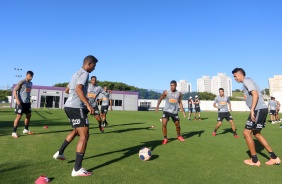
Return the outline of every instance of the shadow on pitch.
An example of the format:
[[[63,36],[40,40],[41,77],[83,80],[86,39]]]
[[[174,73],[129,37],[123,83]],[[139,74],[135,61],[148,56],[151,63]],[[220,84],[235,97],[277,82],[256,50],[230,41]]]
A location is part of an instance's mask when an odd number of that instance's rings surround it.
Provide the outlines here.
[[[186,132],[182,134],[183,138],[189,138],[194,136],[201,137],[202,133],[204,133],[204,130],[199,131],[187,132]]]
[[[223,134],[232,133],[233,135],[233,131],[232,128],[227,128],[223,129],[223,132],[219,133],[216,134],[218,135]]]
[[[130,128],[118,130],[112,131],[107,132],[109,131],[105,131],[105,134],[114,133],[121,133],[134,131],[143,130],[155,130],[153,128],[149,127],[146,127],[142,128]],[[93,133],[96,134],[101,134],[99,133]]]
[[[89,157],[84,158],[84,160],[90,159],[102,156],[104,156],[116,153],[120,153],[123,154],[119,157],[106,162],[102,164],[89,169],[91,171],[101,168],[114,163],[120,161],[133,155],[138,155],[140,149],[144,147],[148,147],[152,152],[157,146],[161,145],[162,141],[158,140],[154,140],[154,141],[143,142],[139,145],[134,146],[118,150],[100,154]],[[152,154],[152,156],[150,160],[154,160],[160,157],[157,155]],[[67,163],[72,163],[76,161],[74,160],[72,160]]]
[[[256,150],[257,153],[263,157],[268,158],[266,159],[270,159],[270,157],[266,154],[262,152],[264,149],[264,148],[257,139],[254,139],[255,146]],[[251,159],[251,154],[249,150],[246,151],[246,152],[249,156]]]

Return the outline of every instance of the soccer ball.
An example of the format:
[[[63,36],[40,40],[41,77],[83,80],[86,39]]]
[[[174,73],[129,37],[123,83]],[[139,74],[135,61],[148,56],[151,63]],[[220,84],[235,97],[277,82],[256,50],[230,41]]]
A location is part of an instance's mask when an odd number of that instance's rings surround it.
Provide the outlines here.
[[[139,158],[144,161],[146,161],[150,159],[151,157],[151,150],[149,148],[145,147],[144,147],[140,149],[139,154]]]

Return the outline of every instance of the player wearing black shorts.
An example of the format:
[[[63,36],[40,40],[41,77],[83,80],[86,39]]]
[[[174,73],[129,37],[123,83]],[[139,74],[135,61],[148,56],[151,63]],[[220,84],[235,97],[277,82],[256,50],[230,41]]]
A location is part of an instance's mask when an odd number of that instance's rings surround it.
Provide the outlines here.
[[[34,73],[31,71],[27,71],[26,76],[26,78],[20,81],[15,88],[13,93],[16,100],[15,110],[16,116],[15,120],[14,121],[14,125],[13,130],[12,137],[17,138],[18,138],[17,132],[17,128],[20,120],[23,114],[26,114],[26,117],[24,121],[25,127],[23,131],[24,134],[34,134],[29,130],[29,126],[31,115],[31,110],[30,95],[32,87],[32,83],[31,81],[33,78]]]
[[[194,103],[195,109],[194,116],[194,120],[197,120],[197,113],[198,115],[198,120],[201,120],[201,115],[200,102],[199,98],[196,94]]]
[[[100,101],[102,102],[101,107],[101,115],[103,127],[109,126],[108,125],[108,123],[106,118],[109,107],[110,107],[111,112],[112,110],[112,103],[111,94],[112,92],[108,90],[108,87],[106,86],[104,86],[103,91],[105,93],[101,93],[101,99],[99,99],[99,103]]]
[[[193,98],[191,97],[189,97],[188,104],[188,112],[189,112],[188,116],[188,120],[191,120],[191,116],[193,112],[193,104],[194,106]]]
[[[94,108],[94,116],[98,123],[99,127],[101,133],[104,133],[104,129],[102,125],[102,120],[100,116],[100,113],[97,102],[98,102],[98,96],[105,93],[101,87],[97,85],[97,78],[96,76],[92,76],[91,79],[91,83],[88,88],[88,97],[90,105]]]
[[[274,97],[271,97],[271,98],[268,103],[269,112],[271,119],[272,124],[275,124],[276,123],[277,107],[278,106],[277,102]]]
[[[243,83],[243,91],[245,99],[247,105],[250,109],[250,113],[243,132],[246,142],[250,152],[251,158],[244,161],[244,163],[249,165],[256,166],[260,166],[260,162],[257,157],[255,144],[252,135],[253,134],[254,136],[269,153],[270,157],[269,161],[265,162],[266,165],[273,165],[280,164],[281,160],[276,155],[269,145],[267,141],[261,133],[261,131],[265,124],[266,119],[268,112],[268,108],[264,101],[264,100],[260,92],[261,91],[257,84],[250,78],[245,77],[246,75],[245,71],[241,68],[235,68],[232,72],[235,80],[240,83]]]
[[[93,115],[94,111],[87,98],[87,92],[89,80],[89,74],[95,69],[96,63],[99,61],[93,56],[89,55],[84,58],[82,68],[73,75],[71,80],[66,90],[70,94],[65,104],[64,110],[66,114],[70,121],[71,125],[74,129],[68,135],[64,141],[60,148],[53,156],[54,160],[55,159],[65,160],[64,151],[67,146],[71,143],[76,136],[80,136],[76,147],[76,155],[75,164],[71,174],[73,176],[89,176],[93,174],[82,167],[82,161],[86,150],[87,144],[89,137],[89,123],[87,115],[89,111]]]
[[[158,112],[159,106],[162,100],[165,99],[165,106],[163,110],[162,123],[162,130],[164,138],[162,144],[166,144],[168,140],[167,137],[167,125],[169,118],[171,118],[175,125],[177,133],[177,136],[178,140],[183,141],[184,141],[184,138],[181,136],[180,131],[180,119],[178,115],[178,104],[184,116],[185,119],[185,112],[183,108],[182,101],[182,96],[181,92],[177,91],[176,88],[177,84],[175,80],[172,80],[170,83],[170,90],[165,90],[159,99],[157,104],[156,111],[157,112]]]
[[[229,111],[232,111],[231,106],[231,101],[230,103],[229,97],[224,95],[224,90],[223,88],[219,88],[219,95],[216,97],[215,98],[213,105],[217,110],[218,108],[218,114],[217,123],[215,128],[212,134],[214,136],[218,135],[216,133],[218,129],[221,125],[223,120],[225,119],[230,122],[234,137],[235,138],[239,138],[239,137],[236,132],[236,127],[235,127],[233,119]],[[229,106],[229,109],[228,108]]]

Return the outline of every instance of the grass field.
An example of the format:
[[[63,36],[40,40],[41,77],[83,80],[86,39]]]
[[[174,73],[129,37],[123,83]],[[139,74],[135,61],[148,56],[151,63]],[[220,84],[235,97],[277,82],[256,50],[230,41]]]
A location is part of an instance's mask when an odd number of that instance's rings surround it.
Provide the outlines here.
[[[168,134],[169,142],[165,145],[161,145],[162,140],[161,123],[159,122],[162,112],[135,112],[115,111],[109,112],[108,117],[109,127],[105,128],[105,133],[101,134],[93,117],[90,117],[90,138],[83,163],[83,167],[95,173],[90,177],[71,177],[71,172],[74,165],[75,153],[75,147],[78,139],[74,140],[65,151],[66,161],[53,160],[52,156],[56,152],[71,129],[63,110],[45,110],[39,109],[33,110],[30,128],[34,135],[22,135],[23,121],[18,128],[19,139],[11,138],[12,125],[15,116],[12,109],[0,109],[0,141],[1,145],[0,166],[0,184],[18,184],[33,183],[41,174],[45,174],[52,179],[52,183],[64,184],[73,183],[124,183],[128,184],[149,183],[157,184],[166,183],[172,184],[177,183],[193,184],[212,183],[228,183],[277,184],[282,182],[282,166],[268,166],[263,163],[269,159],[268,153],[257,143],[258,157],[262,164],[260,167],[248,166],[244,164],[243,160],[248,158],[247,147],[241,133],[244,127],[245,120],[248,114],[241,112],[231,112],[238,130],[239,139],[233,138],[229,124],[225,120],[216,137],[211,135],[216,123],[217,112],[202,112],[203,121],[189,121],[183,118],[181,120],[181,129],[185,142],[176,141],[175,128],[171,120],[168,125]],[[278,156],[282,157],[281,135],[282,131],[277,124],[273,125],[268,123],[263,133]],[[141,161],[138,157],[138,150],[143,147],[150,147],[153,155],[150,161]],[[50,127],[44,130],[44,124]],[[151,128],[152,124],[156,128]]]

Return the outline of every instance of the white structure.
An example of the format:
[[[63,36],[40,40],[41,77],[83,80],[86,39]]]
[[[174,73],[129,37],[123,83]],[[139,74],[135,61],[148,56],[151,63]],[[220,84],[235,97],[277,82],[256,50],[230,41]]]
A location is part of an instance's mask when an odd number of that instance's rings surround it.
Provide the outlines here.
[[[232,96],[232,82],[231,78],[226,75],[227,74],[222,73],[218,73],[218,75],[217,76],[213,76],[212,78],[211,85],[211,93],[215,94],[216,95],[220,94],[218,92],[219,88],[223,88],[225,93],[223,93],[227,96]]]
[[[182,93],[185,93],[193,91],[192,90],[191,84],[189,83],[185,80],[179,80],[181,81],[177,82],[177,88],[176,89]]]
[[[269,78],[269,90],[270,96],[275,96],[274,93],[278,92],[282,92],[282,75],[274,75],[274,77],[273,78]]]
[[[202,78],[197,79],[197,92],[211,92],[211,80],[210,76],[202,76]]]

